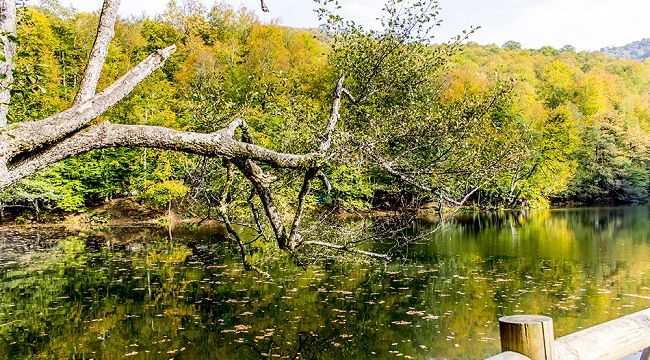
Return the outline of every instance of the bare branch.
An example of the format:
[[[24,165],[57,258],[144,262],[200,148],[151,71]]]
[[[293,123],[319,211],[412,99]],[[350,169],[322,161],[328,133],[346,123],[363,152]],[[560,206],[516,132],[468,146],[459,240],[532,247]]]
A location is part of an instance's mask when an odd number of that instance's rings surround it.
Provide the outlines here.
[[[100,78],[102,69],[109,49],[109,45],[114,36],[114,27],[117,19],[120,2],[120,0],[104,0],[104,3],[100,18],[96,37],[81,84],[80,88],[73,104],[77,105],[87,101],[95,95],[97,86]]]
[[[296,243],[300,237],[299,230],[301,223],[302,217],[304,213],[304,208],[306,197],[309,193],[311,189],[311,182],[316,175],[318,171],[315,169],[308,169],[305,175],[302,187],[298,197],[298,202],[295,213],[293,223],[291,227],[290,235],[289,239],[290,243]]]
[[[226,136],[232,138],[235,136],[235,133],[238,128],[246,127],[246,131],[248,131],[247,125],[243,119],[237,119],[233,121],[227,127],[219,131],[222,133]]]
[[[355,105],[359,104],[359,102],[351,93],[348,89],[344,88],[343,87],[342,92],[343,94],[347,96],[351,103]]]
[[[307,241],[302,244],[307,245],[324,247],[337,250],[366,256],[372,258],[388,261],[392,260],[389,255],[376,253],[362,250],[355,248],[350,248],[346,246],[329,243],[325,242],[317,241]]]
[[[31,152],[45,145],[55,143],[63,139],[70,134],[83,128],[129,94],[140,83],[164,64],[165,60],[169,58],[176,50],[176,46],[171,46],[165,49],[160,50],[150,56],[102,92],[88,100],[69,109],[43,120],[18,124],[13,128],[9,128],[5,133],[9,147],[8,161],[17,155]]]
[[[369,157],[383,170],[394,177],[395,177],[410,185],[423,191],[431,193],[434,191],[433,187],[408,174],[407,174],[396,169],[392,166],[390,162],[385,159],[374,152],[371,147],[354,139],[350,134],[345,134],[346,137],[357,145],[361,151]]]
[[[325,135],[320,147],[320,153],[324,154],[330,149],[332,142],[332,136],[338,121],[340,117],[340,113],[341,99],[343,92],[343,85],[346,77],[341,77],[338,82],[334,93],[334,97],[331,114],[327,125],[325,131]]]
[[[248,199],[250,206],[253,219],[255,226],[255,230],[259,235],[259,237],[263,238],[266,242],[268,239],[262,225],[261,218],[259,210],[255,204],[254,198],[256,194],[255,190],[253,189],[250,194]]]
[[[320,154],[310,154],[300,155],[280,153],[255,145],[235,140],[227,136],[228,131],[209,134],[184,132],[162,127],[115,124],[104,122],[72,136],[55,145],[38,155],[9,166],[8,176],[4,183],[0,183],[0,191],[19,180],[66,158],[96,149],[115,147],[141,147],[180,151],[212,157],[218,157],[226,160],[249,159],[257,160],[274,166],[286,168],[309,168],[320,159]],[[270,178],[260,170],[258,180],[263,184],[268,185]]]
[[[289,241],[290,246],[297,245],[300,238],[299,230],[303,216],[306,197],[311,190],[311,182],[319,173],[323,174],[317,166],[306,171],[302,187],[298,197],[298,202],[290,232]],[[324,157],[331,147],[333,134],[340,116],[340,109],[345,77],[341,77],[338,82],[334,94],[332,108],[329,120],[325,130],[325,135],[318,152]]]

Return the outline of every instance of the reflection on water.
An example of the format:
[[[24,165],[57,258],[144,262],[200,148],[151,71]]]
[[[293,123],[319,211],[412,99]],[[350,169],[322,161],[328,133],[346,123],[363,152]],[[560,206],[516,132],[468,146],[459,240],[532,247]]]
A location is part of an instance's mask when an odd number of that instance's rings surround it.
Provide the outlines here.
[[[553,316],[558,337],[650,306],[650,216],[647,208],[539,211],[526,214],[494,214],[463,217],[431,236],[428,241],[409,250],[410,262],[389,265],[327,264],[302,271],[280,260],[270,269],[271,279],[243,271],[233,251],[216,237],[203,233],[176,233],[172,242],[162,233],[149,229],[116,229],[106,234],[66,234],[60,231],[3,229],[0,235],[0,358],[149,359],[222,359],[311,358],[336,359],[395,358],[479,358],[498,352],[498,316],[527,312]]]

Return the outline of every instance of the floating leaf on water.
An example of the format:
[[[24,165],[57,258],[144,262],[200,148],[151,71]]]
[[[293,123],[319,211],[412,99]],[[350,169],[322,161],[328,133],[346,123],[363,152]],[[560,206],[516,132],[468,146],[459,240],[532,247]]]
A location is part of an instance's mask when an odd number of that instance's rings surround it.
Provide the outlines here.
[[[406,321],[400,320],[402,321],[393,321],[392,324],[405,326],[410,325],[413,323],[411,322]]]
[[[439,319],[439,316],[437,316],[430,314],[428,314],[425,316],[421,318],[428,321],[435,320]]]
[[[241,325],[235,325],[234,328],[236,331],[243,332],[248,332],[251,328],[251,326],[247,325],[243,325],[239,324]]]
[[[419,316],[423,316],[427,313],[424,311],[423,311],[410,310],[405,313],[408,315],[414,315]]]

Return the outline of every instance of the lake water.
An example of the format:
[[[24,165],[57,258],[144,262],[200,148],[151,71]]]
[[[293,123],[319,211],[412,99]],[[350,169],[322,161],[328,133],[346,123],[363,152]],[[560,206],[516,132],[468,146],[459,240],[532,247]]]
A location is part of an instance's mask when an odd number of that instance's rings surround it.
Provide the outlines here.
[[[283,260],[267,263],[270,278],[242,270],[234,251],[210,233],[178,231],[170,241],[166,232],[153,229],[115,229],[89,235],[50,229],[33,230],[10,228],[0,229],[0,359],[264,359],[268,358],[341,359],[392,358],[400,359],[481,358],[499,352],[498,317],[526,312],[554,317],[556,337],[650,307],[650,214],[647,207],[557,210],[463,216],[430,235],[425,241],[408,249],[410,260],[388,264],[330,263],[301,270]],[[432,225],[414,224],[411,233],[424,233]]]

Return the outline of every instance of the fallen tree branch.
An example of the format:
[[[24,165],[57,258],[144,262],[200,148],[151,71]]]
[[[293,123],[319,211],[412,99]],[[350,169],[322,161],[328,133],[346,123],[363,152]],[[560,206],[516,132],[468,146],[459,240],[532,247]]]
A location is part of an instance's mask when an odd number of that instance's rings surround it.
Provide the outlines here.
[[[365,154],[377,164],[380,168],[388,173],[388,174],[401,180],[405,183],[425,192],[433,193],[434,189],[431,185],[425,184],[418,179],[394,168],[389,161],[388,161],[374,152],[369,146],[357,140],[348,134],[343,134],[347,139],[351,141]]]
[[[268,241],[268,239],[262,225],[261,218],[259,210],[255,204],[254,198],[256,194],[255,190],[252,189],[248,199],[255,226],[255,230],[259,235],[262,238],[266,241]]]
[[[329,183],[319,167],[314,167],[307,170],[305,174],[302,187],[298,197],[298,202],[290,232],[289,243],[293,246],[299,246],[300,236],[299,230],[304,212],[304,208],[306,197],[311,192],[311,181],[320,174],[325,179],[324,183],[329,184]],[[339,80],[335,89],[331,112],[319,150],[319,154],[324,158],[331,147],[332,143],[333,133],[340,118],[340,110],[342,97],[344,88],[345,77],[343,75]]]
[[[339,245],[325,242],[317,241],[306,241],[301,244],[303,245],[318,246],[337,250],[366,256],[371,258],[380,259],[386,261],[391,261],[391,256],[384,254],[376,253],[355,248],[350,248],[344,245]]]
[[[302,187],[298,196],[298,203],[296,207],[296,210],[291,228],[289,240],[291,244],[300,242],[300,237],[299,229],[301,225],[302,217],[304,213],[304,208],[306,197],[309,193],[311,189],[311,182],[317,174],[317,169],[308,169],[305,174]]]
[[[320,158],[320,154],[310,154],[300,155],[280,153],[252,144],[234,140],[230,135],[230,130],[208,134],[179,131],[163,127],[115,124],[107,122],[101,124],[80,132],[50,148],[38,155],[9,166],[6,178],[0,185],[0,191],[20,180],[61,160],[92,150],[115,147],[140,147],[179,151],[213,157],[218,157],[226,160],[243,159],[250,159],[260,161],[276,167],[291,168],[311,168]],[[265,177],[261,182],[269,182]]]
[[[311,189],[311,182],[318,176],[327,192],[332,187],[321,169],[332,146],[335,129],[340,118],[341,99],[344,94],[344,77],[340,78],[335,89],[331,111],[320,142],[314,152],[303,154],[280,153],[254,144],[252,133],[243,119],[236,119],[223,129],[209,134],[179,131],[163,127],[115,124],[107,121],[92,123],[99,117],[133,91],[135,87],[161,67],[176,50],[175,45],[159,50],[141,62],[100,93],[95,94],[110,43],[114,36],[120,0],[105,0],[94,43],[80,87],[72,107],[40,121],[18,123],[9,125],[0,117],[0,191],[19,181],[61,160],[93,150],[117,147],[138,147],[177,151],[223,159],[227,167],[227,183],[219,202],[218,212],[226,226],[229,236],[238,246],[247,269],[246,246],[234,227],[234,223],[228,214],[228,203],[233,180],[232,164],[249,180],[260,200],[276,239],[279,248],[289,253],[299,264],[300,260],[296,253],[306,198]],[[276,168],[304,170],[304,179],[290,231],[286,228],[284,215],[277,206],[270,185],[276,178],[260,165]],[[4,50],[12,50],[6,35],[15,33],[15,2],[11,0],[0,0],[0,23]],[[311,244],[388,260],[388,256],[327,243],[311,242]],[[263,237],[260,217],[252,205],[257,227]],[[3,66],[0,70],[11,80],[11,66]],[[9,102],[9,95],[0,106],[2,111]],[[262,10],[267,11],[266,3],[261,0]],[[3,87],[1,96],[8,94]]]
[[[316,176],[321,180],[321,182],[324,190],[326,194],[330,194],[332,190],[332,186],[330,181],[325,173],[321,170],[320,172],[319,170]]]
[[[18,155],[32,152],[48,144],[52,144],[63,139],[86,126],[133,91],[136,86],[162,66],[165,62],[176,50],[176,46],[170,46],[151,55],[102,92],[83,102],[55,115],[39,121],[14,124],[0,130],[2,140],[6,142],[8,146],[7,161],[11,160]]]

